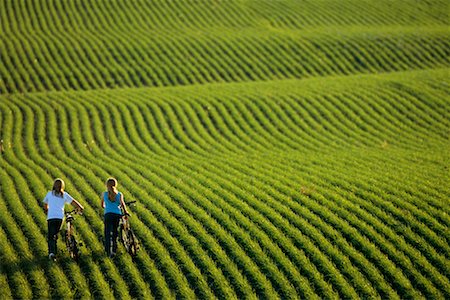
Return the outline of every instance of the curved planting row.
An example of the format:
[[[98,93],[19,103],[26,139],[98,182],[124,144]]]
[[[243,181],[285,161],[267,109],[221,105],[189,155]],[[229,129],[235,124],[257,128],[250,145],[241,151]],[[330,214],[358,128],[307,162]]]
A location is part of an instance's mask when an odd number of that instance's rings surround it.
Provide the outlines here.
[[[387,0],[379,1],[364,0],[366,1],[348,0],[344,1],[322,0],[312,2],[292,1],[262,1],[255,0],[251,1],[247,1],[249,7],[262,21],[267,23],[274,27],[302,28],[352,26],[358,25],[369,26],[414,25],[424,25],[431,26],[439,24],[448,24],[448,14],[446,11],[448,4],[443,1],[416,2],[408,1],[391,1]]]
[[[240,82],[384,72],[445,67],[449,66],[449,36],[446,22],[440,22],[439,6],[443,11],[446,3],[433,3],[433,10],[420,10],[416,3],[404,10],[405,14],[394,21],[390,11],[395,11],[396,4],[389,5],[390,10],[370,1],[366,3],[370,9],[352,9],[363,14],[345,22],[344,15],[351,19],[349,8],[357,4],[353,1],[341,6],[344,11],[338,17],[346,27],[332,26],[330,14],[339,9],[333,1],[324,1],[317,5],[294,1],[220,2],[215,4],[198,2],[186,4],[169,1],[126,3],[122,1],[99,1],[88,3],[72,3],[68,1],[5,1],[0,2],[1,21],[0,50],[0,94],[9,93],[66,90],[84,90],[125,87],[172,86],[224,82]],[[187,24],[183,29],[171,26],[151,27],[153,23],[164,23],[162,19]],[[277,19],[299,20],[298,24],[282,20]],[[416,21],[405,22],[413,14]],[[313,15],[300,15],[309,10]],[[208,22],[204,20],[214,20],[215,27]],[[266,10],[275,13],[268,17]],[[380,24],[380,19],[391,20]],[[294,9],[298,5],[308,8]],[[312,23],[304,27],[301,22]]]
[[[0,232],[10,243],[0,243],[2,273],[0,280],[2,291],[14,298],[53,297],[242,298],[449,298],[449,194],[443,162],[448,161],[448,86],[444,85],[447,69],[434,71],[412,72],[395,75],[337,78],[323,91],[323,80],[293,81],[196,87],[36,94],[2,97],[0,104],[0,126],[3,149],[0,158],[1,213]],[[82,260],[76,265],[61,252],[61,261],[55,265],[46,260],[45,217],[39,205],[53,179],[62,175],[67,183],[67,190],[86,206],[85,214],[76,220],[79,235],[84,244]],[[104,188],[103,180],[111,175],[117,177],[127,200],[138,200],[131,220],[143,248],[135,260],[122,253],[114,261],[104,256],[102,246],[102,222],[99,195]]]
[[[441,0],[436,0],[417,3],[413,1],[402,2],[385,0],[379,1],[367,0],[363,1],[349,0],[345,1],[325,0],[310,2],[301,2],[290,0],[273,1],[265,0],[261,1],[257,0],[245,1],[238,0],[209,2],[205,1],[176,2],[172,1],[142,1],[126,2],[118,0],[108,1],[103,0],[89,3],[65,1],[43,0],[32,2],[21,0],[1,0],[2,14],[0,29],[7,31],[19,31],[24,32],[32,30],[57,32],[83,30],[106,32],[111,32],[113,26],[128,30],[136,31],[161,30],[168,31],[184,29],[238,28],[268,26],[282,28],[305,28],[331,26],[353,26],[357,25],[370,26],[413,25],[448,25],[448,19],[445,11],[448,7],[448,2]],[[53,16],[51,20],[46,17]]]

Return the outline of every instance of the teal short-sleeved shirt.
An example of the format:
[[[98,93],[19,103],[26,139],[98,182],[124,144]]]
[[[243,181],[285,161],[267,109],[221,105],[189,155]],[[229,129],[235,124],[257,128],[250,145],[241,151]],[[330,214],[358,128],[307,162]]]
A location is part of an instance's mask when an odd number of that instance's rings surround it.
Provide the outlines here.
[[[120,198],[121,200],[121,195],[120,191],[117,195],[116,194],[115,201],[111,201],[108,196],[108,192],[104,192],[103,194],[103,198],[105,205],[104,214],[112,213],[117,214],[122,214],[121,207],[120,209],[121,203]]]

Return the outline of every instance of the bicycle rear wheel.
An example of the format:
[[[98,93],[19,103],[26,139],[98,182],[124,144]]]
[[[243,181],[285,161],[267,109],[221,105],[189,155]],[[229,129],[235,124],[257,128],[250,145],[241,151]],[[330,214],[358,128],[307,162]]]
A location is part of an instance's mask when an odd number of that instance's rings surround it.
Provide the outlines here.
[[[133,231],[130,229],[128,232],[128,245],[127,250],[129,254],[133,256],[137,255],[137,253],[139,249],[139,244],[137,239]]]

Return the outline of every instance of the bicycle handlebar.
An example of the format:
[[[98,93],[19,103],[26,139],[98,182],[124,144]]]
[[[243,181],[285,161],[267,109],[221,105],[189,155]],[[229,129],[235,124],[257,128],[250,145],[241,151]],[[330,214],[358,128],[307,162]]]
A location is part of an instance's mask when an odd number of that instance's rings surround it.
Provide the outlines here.
[[[125,202],[125,204],[130,206],[134,205],[137,201],[135,200],[133,201]],[[131,215],[129,213],[125,213],[121,215],[123,216],[121,217],[127,217]]]
[[[73,209],[75,210],[70,211],[66,211],[65,213],[66,217],[67,215],[76,214],[81,215],[83,214],[81,210]]]

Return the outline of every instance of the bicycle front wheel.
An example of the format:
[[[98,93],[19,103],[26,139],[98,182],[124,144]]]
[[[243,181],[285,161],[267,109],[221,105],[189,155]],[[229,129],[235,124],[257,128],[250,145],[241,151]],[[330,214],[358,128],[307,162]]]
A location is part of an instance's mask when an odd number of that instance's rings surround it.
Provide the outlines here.
[[[128,232],[124,227],[122,224],[119,227],[119,231],[118,236],[119,234],[119,239],[127,250],[128,252]]]
[[[80,255],[78,244],[74,237],[70,235],[70,236],[67,237],[66,242],[67,247],[69,254],[70,257],[75,260],[79,260],[78,259]]]

